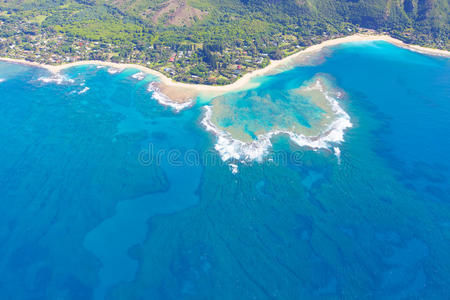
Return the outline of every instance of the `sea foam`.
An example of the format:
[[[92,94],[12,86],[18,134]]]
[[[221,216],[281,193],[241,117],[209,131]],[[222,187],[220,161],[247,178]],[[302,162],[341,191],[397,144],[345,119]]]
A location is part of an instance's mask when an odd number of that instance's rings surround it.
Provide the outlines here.
[[[259,135],[251,142],[247,143],[232,137],[231,134],[219,128],[211,121],[212,113],[212,106],[204,106],[205,111],[204,116],[201,122],[207,131],[213,132],[217,138],[215,148],[219,153],[223,161],[233,160],[240,161],[256,161],[261,162],[268,153],[272,145],[271,138],[277,135],[287,135],[292,141],[298,145],[312,148],[317,150],[321,148],[330,149],[335,145],[344,141],[344,133],[346,129],[352,127],[350,117],[340,106],[338,101],[327,93],[321,81],[316,79],[316,83],[309,89],[318,89],[324,94],[330,105],[336,119],[316,136],[307,136],[286,130],[275,130]]]
[[[232,173],[233,174],[237,174],[238,172],[238,165],[230,163],[229,166]]]
[[[113,67],[109,67],[107,70],[110,75],[111,73],[111,75],[119,73],[123,71],[123,69]]]
[[[260,161],[267,153],[270,146],[271,146],[270,139],[272,136],[272,132],[264,135],[259,135],[255,140],[250,143],[246,143],[237,139],[232,138],[231,134],[219,128],[211,121],[212,111],[212,106],[204,106],[205,111],[204,116],[201,122],[203,124],[207,131],[213,132],[217,137],[217,141],[215,145],[215,148],[219,153],[223,161],[227,161],[231,159],[251,161],[254,160]]]
[[[78,94],[83,94],[87,92],[90,88],[89,87],[85,87],[80,91],[79,90]]]
[[[148,87],[148,91],[152,93],[152,97],[160,103],[161,105],[168,106],[172,108],[177,112],[181,112],[180,111],[193,105],[193,100],[181,103],[176,102],[172,100],[160,91],[160,90],[154,83],[150,83]]]
[[[38,78],[38,81],[40,81],[44,83],[54,83],[59,85],[64,84],[70,83],[74,83],[74,80],[65,75],[58,73],[56,73],[48,77],[43,76]]]
[[[146,75],[144,72],[140,72],[133,74],[131,77],[140,81],[144,79],[145,79]]]

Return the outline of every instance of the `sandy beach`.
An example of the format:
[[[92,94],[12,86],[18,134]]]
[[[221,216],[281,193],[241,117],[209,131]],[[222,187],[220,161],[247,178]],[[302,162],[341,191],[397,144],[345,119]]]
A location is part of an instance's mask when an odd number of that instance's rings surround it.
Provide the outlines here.
[[[410,45],[387,35],[363,34],[355,34],[353,35],[325,41],[319,44],[308,47],[281,60],[271,61],[269,65],[263,68],[246,74],[235,82],[231,84],[222,86],[218,86],[195,84],[190,84],[177,82],[171,79],[159,72],[144,66],[135,64],[117,63],[93,60],[91,61],[81,61],[59,65],[48,65],[16,59],[4,58],[0,58],[1,61],[20,63],[43,68],[55,73],[71,67],[90,64],[95,65],[111,67],[119,69],[134,68],[146,73],[160,77],[160,88],[172,100],[180,103],[188,101],[185,93],[192,97],[199,94],[204,94],[219,95],[228,92],[252,87],[248,85],[253,78],[284,69],[303,56],[307,54],[316,53],[324,48],[344,43],[367,41],[384,41],[400,47],[425,54],[439,56],[450,57],[450,52],[445,50],[429,48],[415,45]]]

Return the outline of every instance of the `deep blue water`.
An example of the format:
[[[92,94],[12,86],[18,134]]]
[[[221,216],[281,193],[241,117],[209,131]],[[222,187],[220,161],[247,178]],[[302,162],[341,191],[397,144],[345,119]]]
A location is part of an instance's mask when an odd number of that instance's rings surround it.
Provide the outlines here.
[[[152,77],[139,81],[131,77],[137,70],[126,70],[116,75],[90,65],[65,70],[66,80],[60,84],[41,82],[38,78],[50,76],[45,70],[0,62],[0,117],[0,299],[208,299],[447,299],[450,291],[450,161],[447,156],[450,150],[450,59],[423,55],[380,42],[341,45],[328,52],[320,64],[300,67],[258,80],[263,84],[253,92],[271,95],[275,101],[280,93],[298,87],[318,74],[323,74],[346,94],[339,103],[350,116],[354,126],[346,131],[339,161],[328,149],[315,151],[300,147],[284,136],[273,137],[273,149],[285,155],[283,161],[239,164],[239,173],[233,174],[214,149],[216,138],[201,126],[203,111],[201,105],[176,113],[153,100],[147,87]]]

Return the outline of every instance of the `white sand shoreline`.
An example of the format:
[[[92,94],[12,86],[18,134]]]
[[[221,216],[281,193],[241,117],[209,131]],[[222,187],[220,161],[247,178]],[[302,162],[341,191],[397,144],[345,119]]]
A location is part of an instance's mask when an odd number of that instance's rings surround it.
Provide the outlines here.
[[[243,89],[253,78],[266,74],[281,66],[286,65],[294,59],[306,54],[316,53],[326,47],[334,46],[343,43],[367,41],[384,41],[395,45],[399,47],[426,54],[438,56],[450,57],[450,52],[445,50],[436,49],[407,44],[399,40],[386,35],[362,34],[354,34],[354,35],[328,40],[316,45],[311,46],[287,57],[281,60],[271,61],[269,65],[263,68],[246,74],[235,82],[229,85],[219,86],[183,83],[174,81],[163,74],[157,71],[144,66],[135,64],[117,63],[96,60],[88,61],[81,61],[54,66],[52,65],[41,64],[24,60],[7,58],[0,58],[1,61],[24,64],[37,67],[44,68],[54,73],[58,73],[62,70],[76,66],[85,65],[95,65],[111,67],[119,69],[133,68],[152,75],[159,77],[162,83],[167,86],[186,89],[200,93],[207,93],[220,94],[231,91]]]

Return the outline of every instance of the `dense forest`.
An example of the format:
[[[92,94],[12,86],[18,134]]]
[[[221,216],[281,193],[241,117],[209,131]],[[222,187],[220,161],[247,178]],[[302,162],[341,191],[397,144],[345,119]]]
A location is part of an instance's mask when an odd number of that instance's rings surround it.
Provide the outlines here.
[[[244,73],[264,66],[272,59],[278,59],[323,40],[355,33],[363,28],[387,33],[406,42],[449,50],[449,0],[222,0],[0,0],[0,55],[49,63],[59,63],[85,59],[99,59],[142,64],[156,69],[180,81],[214,84],[226,84],[240,77]]]

